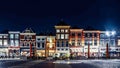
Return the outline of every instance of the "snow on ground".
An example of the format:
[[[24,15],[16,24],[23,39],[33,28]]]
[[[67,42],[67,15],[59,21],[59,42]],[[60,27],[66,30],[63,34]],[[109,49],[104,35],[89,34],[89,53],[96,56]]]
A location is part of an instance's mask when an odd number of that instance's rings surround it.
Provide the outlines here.
[[[77,64],[82,63],[89,64],[95,66],[97,66],[99,68],[120,68],[120,60],[118,59],[114,59],[104,60],[100,60],[94,59],[96,60],[58,60],[52,63],[63,64]]]

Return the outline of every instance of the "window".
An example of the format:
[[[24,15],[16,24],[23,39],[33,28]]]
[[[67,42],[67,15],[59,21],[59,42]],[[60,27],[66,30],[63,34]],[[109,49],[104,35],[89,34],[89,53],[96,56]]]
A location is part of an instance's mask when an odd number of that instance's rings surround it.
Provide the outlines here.
[[[2,40],[0,40],[0,45],[2,45]]]
[[[81,33],[78,33],[78,36],[81,36]]]
[[[10,38],[13,39],[14,38],[14,34],[10,34]]]
[[[36,39],[39,41],[40,41],[40,38]]]
[[[43,41],[46,39],[42,38],[42,42]]]
[[[19,38],[19,34],[15,34],[15,38],[18,39]]]
[[[72,36],[75,36],[75,33],[72,33]]]
[[[60,39],[60,34],[57,34],[57,39]]]
[[[64,45],[64,41],[62,41],[62,48]]]
[[[97,40],[94,40],[94,45],[97,45]]]
[[[65,31],[67,34],[68,30],[68,29],[66,29]]]
[[[15,46],[18,46],[19,45],[19,41],[17,40],[15,40]]]
[[[42,43],[42,48],[44,48],[44,43]]]
[[[4,36],[4,38],[7,38],[7,36]]]
[[[32,36],[28,36],[30,41],[31,39],[32,41]]]
[[[66,43],[66,47],[70,46],[69,45],[67,40]]]
[[[24,40],[27,40],[27,36],[23,37],[26,39]]]
[[[85,33],[85,37],[88,37],[87,33]]]
[[[69,37],[69,35],[67,34],[65,34],[65,39],[68,39]]]
[[[60,31],[60,29],[57,29],[56,32],[59,33]]]
[[[97,37],[97,33],[94,33],[94,37]]]
[[[1,39],[3,37],[1,36],[0,36]]]
[[[64,29],[61,29],[61,32],[64,32]]]
[[[101,39],[100,42],[100,46],[103,46],[104,44],[104,40]]]
[[[8,42],[6,41],[8,40],[4,40],[4,45],[7,45]]]
[[[110,40],[110,45],[113,46],[115,45],[115,40]]]
[[[61,39],[64,39],[64,34],[61,34]]]
[[[92,33],[90,33],[90,37],[92,37]]]
[[[57,47],[59,47],[59,41],[57,41]]]
[[[120,46],[120,39],[118,39],[118,46]]]
[[[14,46],[14,41],[12,40],[10,40],[10,46]]]

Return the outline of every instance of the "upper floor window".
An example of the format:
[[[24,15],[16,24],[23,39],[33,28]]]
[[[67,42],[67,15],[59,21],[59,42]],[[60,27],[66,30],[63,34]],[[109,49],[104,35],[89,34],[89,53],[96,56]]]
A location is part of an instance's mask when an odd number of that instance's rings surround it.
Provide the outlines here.
[[[94,37],[97,37],[97,33],[94,33]]]
[[[60,39],[60,34],[57,34],[57,39]]]
[[[39,41],[40,41],[40,38],[36,39]]]
[[[65,29],[66,34],[68,31],[68,29]]]
[[[78,33],[78,36],[81,36],[81,33]]]
[[[89,34],[85,33],[85,37],[88,37],[88,35]]]
[[[89,37],[92,37],[92,33],[88,34],[91,36]]]
[[[59,47],[59,41],[57,41],[57,47]]]
[[[61,32],[64,32],[64,29],[61,29]]]
[[[19,46],[19,41],[17,40],[15,40],[15,46]]]
[[[60,29],[57,29],[56,32],[59,33],[60,31]]]
[[[64,39],[64,34],[61,34],[61,39]]]
[[[70,46],[69,45],[67,40],[66,43],[66,47]]]
[[[37,43],[37,47],[39,48],[40,47],[40,43]]]
[[[120,46],[120,39],[118,39],[118,46]]]
[[[72,36],[75,36],[75,33],[72,33]]]
[[[0,36],[1,39],[3,37],[1,36]]]
[[[4,36],[4,38],[7,38],[7,36]]]
[[[12,38],[14,38],[14,34],[10,34],[10,38],[14,39]]]
[[[17,38],[19,38],[19,34],[15,34],[15,38],[19,39]]]
[[[68,39],[69,38],[69,34],[65,34],[65,39]]]
[[[0,45],[2,45],[2,40],[0,40]]]
[[[42,48],[44,48],[44,43],[42,43]]]
[[[14,46],[14,41],[12,40],[10,40],[10,45],[13,46]]]
[[[7,45],[8,43],[8,41],[6,40],[4,40],[4,45]]]

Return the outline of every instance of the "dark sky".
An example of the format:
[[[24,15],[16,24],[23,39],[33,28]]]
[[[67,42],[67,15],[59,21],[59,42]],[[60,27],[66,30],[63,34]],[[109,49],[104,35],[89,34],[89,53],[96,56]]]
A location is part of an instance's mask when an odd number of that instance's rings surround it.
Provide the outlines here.
[[[3,0],[1,1],[0,2],[0,31],[7,29],[12,30],[18,30],[22,31],[26,28],[29,27],[33,28],[36,32],[47,31],[53,30],[53,26],[56,24],[62,19],[66,22],[72,26],[78,25],[80,28],[84,28],[89,25],[97,29],[101,29],[101,30],[105,28],[106,30],[109,29],[113,30],[115,29],[119,29],[120,21],[120,1],[118,0],[13,0]]]

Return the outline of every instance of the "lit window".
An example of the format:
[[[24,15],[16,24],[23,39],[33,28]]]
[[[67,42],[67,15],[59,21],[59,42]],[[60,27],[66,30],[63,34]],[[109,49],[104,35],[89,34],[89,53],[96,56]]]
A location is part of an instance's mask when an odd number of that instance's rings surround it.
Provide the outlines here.
[[[69,35],[67,34],[65,34],[65,39],[68,39],[69,37]]]
[[[12,34],[10,34],[10,38],[14,38],[14,35]]]
[[[14,46],[14,41],[12,40],[10,40],[10,46]]]
[[[58,29],[55,31],[58,33],[61,31]]]
[[[15,40],[15,46],[18,46],[19,45],[19,41],[17,40]]]
[[[7,36],[4,36],[4,38],[7,38]]]
[[[1,39],[3,37],[1,36],[0,36]]]
[[[0,45],[2,45],[2,40],[0,40]]]
[[[64,39],[64,34],[61,34],[61,39]]]
[[[68,29],[66,29],[65,31],[67,34],[68,30]]]
[[[8,42],[6,41],[8,40],[4,40],[4,45],[7,45]]]
[[[57,34],[57,39],[60,39],[60,34]]]
[[[120,46],[120,38],[118,41],[118,45]]]
[[[15,38],[17,38],[18,40],[19,36],[18,34],[17,34],[15,34]]]
[[[64,32],[64,29],[61,29],[61,32]]]

